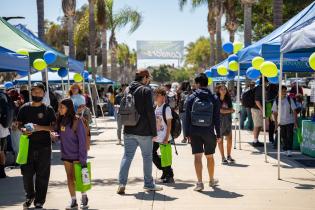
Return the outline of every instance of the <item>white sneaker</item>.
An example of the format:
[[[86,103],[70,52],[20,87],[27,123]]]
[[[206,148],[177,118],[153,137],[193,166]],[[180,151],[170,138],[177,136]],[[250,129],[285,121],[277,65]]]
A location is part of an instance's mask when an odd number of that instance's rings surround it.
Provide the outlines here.
[[[287,152],[287,156],[290,157],[292,156],[292,154],[291,150],[288,150]]]
[[[156,185],[153,186],[155,187],[144,187],[144,190],[151,191],[162,191],[163,189],[163,187]]]
[[[214,187],[218,185],[219,181],[218,179],[212,179],[211,181],[210,179],[209,185],[210,187]]]
[[[199,192],[203,190],[204,190],[204,184],[201,182],[197,182],[196,184],[196,188],[195,186],[194,191],[198,191]]]

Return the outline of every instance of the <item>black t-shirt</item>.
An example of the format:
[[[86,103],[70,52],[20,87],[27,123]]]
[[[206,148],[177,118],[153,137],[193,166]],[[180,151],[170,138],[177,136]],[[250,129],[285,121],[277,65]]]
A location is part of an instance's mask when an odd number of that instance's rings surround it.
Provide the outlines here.
[[[219,96],[218,97],[220,100],[220,106],[221,104],[220,108],[223,109],[229,109],[233,108],[232,99],[230,98],[226,98],[223,100],[221,100]],[[221,116],[229,116],[233,115],[231,113],[229,114],[222,114],[221,112]]]
[[[262,103],[263,96],[262,91],[262,86],[260,85],[256,87],[255,88],[255,101],[260,101],[261,105]],[[253,108],[259,109],[257,105],[256,104],[255,102],[255,107]]]
[[[57,120],[56,119],[55,112],[51,106],[48,106],[44,104],[38,107],[31,106],[31,103],[27,103],[22,106],[18,112],[17,121],[21,123],[24,125],[28,123],[31,123],[43,126],[48,126]],[[45,147],[49,147],[51,146],[51,142],[50,133],[46,131],[39,131],[37,132],[33,132],[29,137],[29,148],[30,150],[35,149],[40,149]]]

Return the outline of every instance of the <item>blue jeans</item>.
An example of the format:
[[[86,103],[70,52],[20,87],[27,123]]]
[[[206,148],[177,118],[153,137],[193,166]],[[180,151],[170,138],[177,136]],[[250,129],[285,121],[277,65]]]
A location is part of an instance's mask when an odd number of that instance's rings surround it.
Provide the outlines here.
[[[152,137],[150,136],[143,136],[128,134],[124,134],[124,154],[121,162],[119,176],[119,184],[124,185],[128,184],[127,183],[129,170],[131,163],[133,159],[138,146],[140,147],[143,159],[144,184],[144,187],[152,188],[154,187],[154,183],[152,175],[152,152],[153,146]]]

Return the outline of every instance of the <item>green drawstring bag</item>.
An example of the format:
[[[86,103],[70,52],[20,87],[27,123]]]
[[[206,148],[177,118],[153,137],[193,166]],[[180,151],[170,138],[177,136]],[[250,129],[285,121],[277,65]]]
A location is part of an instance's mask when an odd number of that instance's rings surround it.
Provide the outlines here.
[[[163,167],[171,166],[172,162],[172,149],[171,144],[160,144],[161,161],[162,168]]]
[[[27,164],[28,155],[29,145],[29,139],[27,135],[21,135],[20,137],[19,148],[18,157],[17,155],[16,163],[22,165]]]
[[[91,163],[89,162],[88,161],[87,166],[90,182],[89,184],[84,184],[82,178],[82,168],[80,163],[76,163],[74,164],[75,176],[75,187],[76,191],[83,192],[85,192],[91,189],[92,188],[91,177]]]
[[[264,105],[266,105],[265,108],[265,116],[268,118],[272,116],[272,104],[273,106],[272,102],[268,102]]]

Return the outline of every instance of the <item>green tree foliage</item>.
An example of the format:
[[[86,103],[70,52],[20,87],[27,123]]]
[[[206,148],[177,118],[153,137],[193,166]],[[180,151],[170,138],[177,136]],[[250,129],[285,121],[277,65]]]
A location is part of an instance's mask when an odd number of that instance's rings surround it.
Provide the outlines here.
[[[169,77],[171,76],[169,70],[169,66],[165,65],[162,65],[157,68],[154,68],[153,73],[152,71],[153,80],[157,82],[166,82],[170,81],[171,78]]]
[[[195,71],[192,69],[187,68],[183,68],[181,69],[177,69],[170,72],[171,74],[171,81],[181,82],[186,81],[192,80],[195,74]]]
[[[196,42],[192,42],[187,45],[186,50],[187,52],[185,61],[185,65],[188,66],[193,66],[194,69],[198,71],[200,71],[206,68],[210,65],[210,44],[209,39],[204,37],[200,37]]]

